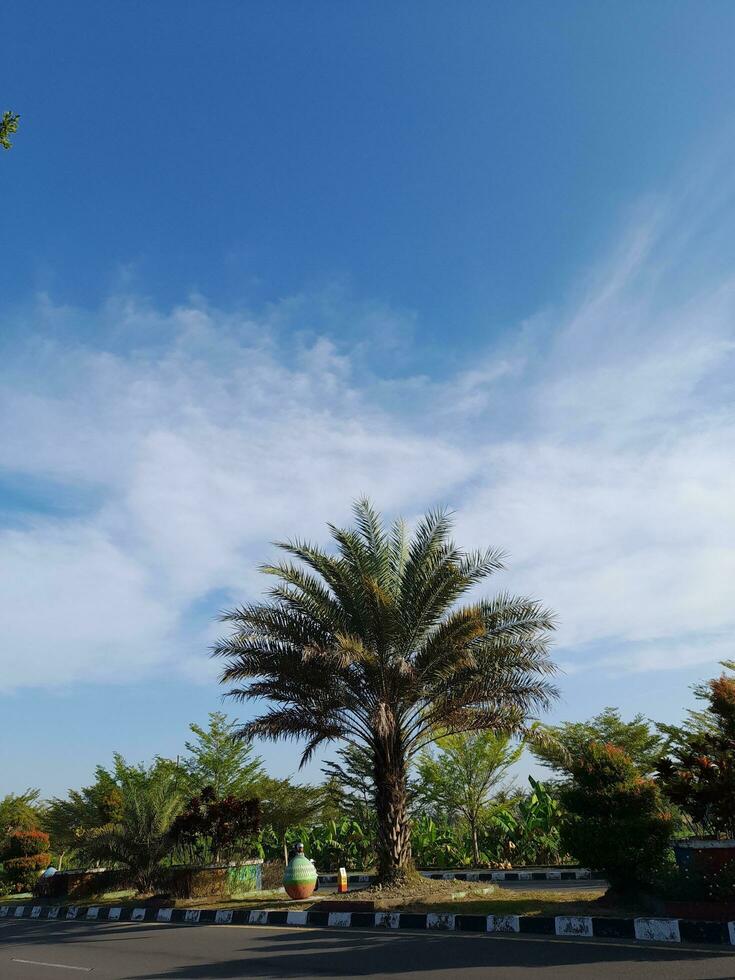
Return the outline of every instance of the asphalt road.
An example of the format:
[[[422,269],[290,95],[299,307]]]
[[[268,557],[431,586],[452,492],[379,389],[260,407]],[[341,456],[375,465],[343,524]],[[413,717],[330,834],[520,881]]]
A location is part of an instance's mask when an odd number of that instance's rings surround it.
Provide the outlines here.
[[[0,977],[4,980],[59,980],[88,977],[92,980],[234,980],[238,978],[275,978],[360,977],[445,980],[457,978],[561,980],[572,978],[683,980],[735,980],[735,954],[726,950],[633,944],[614,944],[591,940],[535,939],[478,935],[242,927],[148,925],[144,924],[11,921],[0,923]]]

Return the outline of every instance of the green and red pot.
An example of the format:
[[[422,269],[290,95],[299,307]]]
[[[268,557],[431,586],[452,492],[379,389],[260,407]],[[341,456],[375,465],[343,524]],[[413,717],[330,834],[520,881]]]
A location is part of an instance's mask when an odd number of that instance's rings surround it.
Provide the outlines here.
[[[283,880],[284,888],[291,899],[305,899],[310,897],[314,891],[317,883],[317,873],[313,863],[304,855],[303,845],[297,845],[296,850],[286,867]]]

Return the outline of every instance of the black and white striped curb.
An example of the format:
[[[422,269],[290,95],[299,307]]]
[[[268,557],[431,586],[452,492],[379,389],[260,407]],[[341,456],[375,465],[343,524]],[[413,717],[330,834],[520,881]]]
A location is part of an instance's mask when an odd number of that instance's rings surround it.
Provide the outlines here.
[[[476,881],[487,882],[522,881],[585,880],[602,878],[602,875],[594,874],[588,869],[577,868],[575,869],[535,871],[531,870],[517,870],[505,871],[501,870],[487,871],[453,871],[437,872],[421,871],[420,875],[433,880],[455,880],[469,882]],[[370,874],[348,873],[348,882],[370,884],[378,877]],[[331,885],[337,883],[337,874],[319,874],[319,884]]]
[[[184,909],[141,907],[73,906],[19,906],[0,906],[0,918],[98,921],[270,926],[296,926],[425,930],[507,934],[553,935],[571,938],[600,938],[679,943],[714,944],[735,946],[735,922],[714,922],[664,918],[627,918],[572,916],[545,917],[541,916],[485,915],[442,913],[306,911],[222,909]]]

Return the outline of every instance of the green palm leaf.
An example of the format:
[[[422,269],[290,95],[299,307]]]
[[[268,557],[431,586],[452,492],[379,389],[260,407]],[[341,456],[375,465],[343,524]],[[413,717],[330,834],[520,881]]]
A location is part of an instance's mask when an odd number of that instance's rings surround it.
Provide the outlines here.
[[[547,649],[554,626],[553,616],[535,600],[503,594],[462,606],[459,601],[476,585],[503,568],[504,555],[498,550],[463,552],[451,539],[452,517],[443,509],[427,513],[410,536],[402,520],[388,528],[368,500],[359,500],[354,506],[355,524],[351,529],[328,525],[336,548],[331,553],[298,538],[279,545],[289,559],[261,569],[277,579],[266,603],[246,605],[222,616],[232,632],[215,645],[213,653],[226,661],[221,681],[234,685],[227,693],[239,701],[268,701],[266,711],[242,727],[241,737],[304,740],[303,765],[323,743],[339,740],[368,753],[372,761],[379,832],[379,866],[386,878],[410,865],[410,838],[406,806],[408,769],[416,753],[439,736],[490,729],[505,736],[525,732],[558,694],[550,679],[555,670]]]

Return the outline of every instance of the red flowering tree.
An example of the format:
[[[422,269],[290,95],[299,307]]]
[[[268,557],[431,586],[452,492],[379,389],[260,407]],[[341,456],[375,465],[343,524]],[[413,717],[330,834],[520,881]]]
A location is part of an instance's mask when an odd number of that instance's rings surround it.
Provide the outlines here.
[[[253,836],[258,832],[260,819],[260,805],[257,799],[244,799],[230,795],[218,799],[213,787],[208,786],[190,800],[183,812],[179,815],[172,826],[171,833],[178,846],[189,854],[191,860],[219,862],[241,857],[250,849]]]
[[[32,891],[40,875],[49,865],[51,860],[49,850],[50,844],[49,835],[37,830],[17,830],[9,834],[2,855],[5,876],[14,892]]]
[[[698,713],[700,725],[679,731],[677,742],[670,748],[670,756],[659,763],[658,770],[660,782],[667,796],[688,816],[697,832],[706,836],[735,838],[735,678],[724,674],[718,678],[711,680],[697,693],[709,703],[706,711]]]

